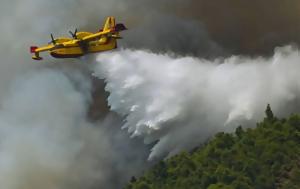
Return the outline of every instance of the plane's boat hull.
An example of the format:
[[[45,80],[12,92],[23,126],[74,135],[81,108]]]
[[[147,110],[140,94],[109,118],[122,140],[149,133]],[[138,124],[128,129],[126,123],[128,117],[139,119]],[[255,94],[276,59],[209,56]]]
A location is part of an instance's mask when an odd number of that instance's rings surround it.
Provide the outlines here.
[[[115,39],[113,39],[104,44],[97,43],[91,43],[89,44],[87,49],[84,49],[77,46],[69,47],[58,48],[51,51],[50,50],[50,54],[52,57],[59,58],[77,58],[82,56],[86,54],[92,53],[96,53],[111,50],[117,48],[117,44]]]
[[[83,54],[61,54],[53,52],[51,52],[50,55],[55,58],[77,58],[83,56]]]

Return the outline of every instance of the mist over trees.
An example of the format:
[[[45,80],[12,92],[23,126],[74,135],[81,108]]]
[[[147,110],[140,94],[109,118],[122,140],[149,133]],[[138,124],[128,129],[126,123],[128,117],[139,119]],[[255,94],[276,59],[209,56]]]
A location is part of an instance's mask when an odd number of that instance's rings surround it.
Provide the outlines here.
[[[137,179],[133,177],[125,189],[155,189],[159,188],[170,189],[179,189],[184,188],[197,189],[201,188],[216,189],[234,189],[238,188],[243,189],[259,188],[263,189],[284,188],[295,189],[300,187],[300,162],[299,158],[300,152],[300,115],[292,115],[286,119],[279,119],[275,117],[269,104],[265,112],[266,116],[262,122],[258,123],[256,128],[243,129],[240,125],[235,132],[231,134],[222,132],[217,134],[206,144],[202,147],[190,153],[184,152],[165,161],[161,161],[148,171],[141,177]]]

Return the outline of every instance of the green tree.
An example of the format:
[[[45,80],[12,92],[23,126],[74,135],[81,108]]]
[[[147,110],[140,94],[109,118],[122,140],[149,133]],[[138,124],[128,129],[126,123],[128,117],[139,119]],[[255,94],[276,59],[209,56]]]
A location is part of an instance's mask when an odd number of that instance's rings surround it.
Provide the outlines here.
[[[268,104],[266,110],[265,111],[266,117],[267,119],[272,121],[274,119],[274,115],[271,109],[270,104]]]
[[[238,138],[242,138],[243,133],[244,135],[244,131],[242,127],[243,126],[240,126],[236,128],[235,133],[237,137],[238,135]]]
[[[215,135],[211,140],[195,150],[191,153],[183,152],[164,161],[159,162],[141,177],[137,179],[133,178],[125,188],[130,189],[208,189],[266,189],[281,188],[296,189],[300,188],[300,183],[299,179],[300,175],[300,144],[300,115],[293,115],[285,119],[280,119],[275,118],[269,104],[266,110],[266,118],[261,122],[257,124],[255,128],[243,130],[241,126],[236,129],[235,134],[231,134],[222,132]]]

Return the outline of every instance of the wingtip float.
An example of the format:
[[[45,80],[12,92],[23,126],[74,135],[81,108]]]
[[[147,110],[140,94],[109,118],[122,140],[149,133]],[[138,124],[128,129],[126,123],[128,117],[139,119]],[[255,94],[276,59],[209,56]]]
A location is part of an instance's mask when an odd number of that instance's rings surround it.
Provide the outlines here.
[[[41,52],[49,51],[50,55],[56,58],[76,58],[82,56],[86,54],[99,52],[111,50],[117,48],[117,39],[122,39],[120,32],[128,29],[122,23],[116,24],[114,17],[107,17],[107,18],[102,29],[95,33],[87,32],[78,32],[76,28],[75,32],[70,31],[72,38],[59,38],[55,39],[51,33],[51,42],[47,45],[42,47],[32,46],[30,48],[30,53],[33,53],[32,59],[37,60],[42,60],[42,57],[39,56]]]

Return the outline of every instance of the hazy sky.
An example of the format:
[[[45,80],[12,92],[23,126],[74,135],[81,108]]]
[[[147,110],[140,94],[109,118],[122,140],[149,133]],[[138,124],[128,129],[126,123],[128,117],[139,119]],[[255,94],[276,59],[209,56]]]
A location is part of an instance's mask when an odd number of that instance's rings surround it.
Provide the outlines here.
[[[275,47],[293,43],[300,44],[300,1],[294,0],[130,0],[0,0],[0,7],[0,136],[0,188],[11,189],[43,189],[90,188],[118,188],[133,175],[138,173],[150,165],[144,161],[150,153],[150,158],[161,158],[195,146],[216,131],[224,130],[224,122],[239,120],[256,121],[266,104],[270,102],[275,111],[283,110],[282,114],[292,112],[298,108],[297,101],[299,94],[299,78],[298,74],[299,50],[288,47],[273,52]],[[122,22],[130,29],[121,34],[125,37],[118,46],[137,50],[124,50],[103,54],[89,63],[98,67],[94,71],[98,77],[106,79],[111,95],[108,100],[111,106],[120,115],[110,114],[102,121],[91,123],[86,117],[91,100],[91,93],[94,89],[84,67],[83,60],[70,65],[71,60],[59,60],[50,58],[46,53],[42,55],[46,60],[39,62],[33,61],[29,52],[30,45],[43,45],[50,41],[50,32],[56,36],[69,36],[68,31],[76,28],[80,30],[97,31],[101,27],[106,16],[116,16],[118,22]],[[271,58],[242,58],[233,54],[246,55],[270,55]],[[221,57],[232,57],[224,60],[206,61],[200,58]],[[149,147],[143,144],[143,138],[147,142],[157,142],[151,153]],[[125,122],[130,134],[120,128]],[[130,133],[140,137],[131,140]],[[207,115],[216,115],[213,119]],[[270,98],[265,93],[273,94]],[[216,101],[219,106],[215,108]]]

